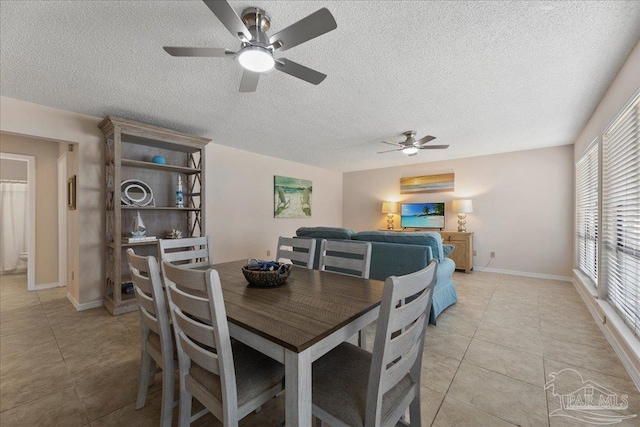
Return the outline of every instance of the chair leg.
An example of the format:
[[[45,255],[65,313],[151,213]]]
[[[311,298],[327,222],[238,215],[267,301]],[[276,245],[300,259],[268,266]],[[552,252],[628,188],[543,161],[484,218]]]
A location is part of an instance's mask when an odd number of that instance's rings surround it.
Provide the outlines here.
[[[191,419],[191,415],[192,395],[190,391],[186,389],[183,378],[181,378],[180,385],[180,392],[179,415],[179,427],[190,427]]]
[[[158,366],[156,362],[153,358],[151,358],[150,363],[149,377],[149,381],[148,386],[151,386],[155,384],[155,376],[158,371]]]
[[[161,427],[171,427],[173,412],[174,382],[174,375],[172,367],[173,365],[172,361],[168,366],[165,362],[167,369],[163,369],[162,373],[163,379],[162,389],[161,420]]]
[[[367,346],[366,345],[366,331],[363,327],[358,333],[358,343],[359,347],[366,350]]]
[[[136,409],[140,409],[145,406],[147,391],[149,386],[150,378],[151,362],[152,360],[150,355],[142,348],[141,353],[140,371],[139,386],[136,405]]]
[[[411,403],[409,408],[410,410],[410,423],[411,427],[421,427],[421,417],[420,400],[420,396],[419,392],[418,392]]]

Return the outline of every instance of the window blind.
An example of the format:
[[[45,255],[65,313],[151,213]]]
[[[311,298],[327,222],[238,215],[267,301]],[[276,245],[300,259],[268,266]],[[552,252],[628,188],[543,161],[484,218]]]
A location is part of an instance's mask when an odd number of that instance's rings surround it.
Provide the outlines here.
[[[598,144],[594,143],[585,153],[576,166],[576,223],[578,263],[578,268],[590,278],[597,287],[598,277],[597,267],[598,259],[598,237],[597,233],[598,219]]]
[[[602,232],[602,254],[601,267],[602,283],[606,284],[608,299],[620,313],[636,335],[640,335],[640,157],[640,94],[637,94],[603,135],[603,153]]]

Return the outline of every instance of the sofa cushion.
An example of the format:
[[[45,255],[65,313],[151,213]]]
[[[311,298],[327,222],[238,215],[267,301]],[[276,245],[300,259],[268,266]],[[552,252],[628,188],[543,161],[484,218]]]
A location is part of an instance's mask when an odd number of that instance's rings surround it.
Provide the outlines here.
[[[328,239],[350,239],[354,233],[352,229],[337,227],[301,227],[296,232],[297,237],[321,238]]]
[[[440,261],[444,258],[442,247],[442,239],[439,233],[435,232],[404,232],[382,231],[362,231],[354,234],[350,237],[354,240],[377,242],[396,243],[414,245],[419,245],[431,247],[433,257]]]
[[[375,242],[371,242],[372,248],[370,278],[383,281],[390,276],[400,276],[412,273],[420,270],[426,267],[432,258],[430,247],[421,245],[410,245],[394,243]]]

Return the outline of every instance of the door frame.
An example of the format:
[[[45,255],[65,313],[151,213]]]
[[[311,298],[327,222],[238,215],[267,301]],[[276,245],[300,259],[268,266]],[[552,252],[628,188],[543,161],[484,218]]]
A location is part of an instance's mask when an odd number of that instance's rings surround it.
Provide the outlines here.
[[[68,262],[68,212],[67,201],[65,195],[67,191],[67,152],[64,153],[58,157],[57,164],[58,192],[58,204],[57,208],[58,212],[58,286],[62,287],[67,286],[68,278],[68,272],[67,268]]]
[[[35,164],[36,160],[35,156],[0,152],[0,158],[5,159],[27,162],[27,184],[28,188],[27,207],[27,222],[28,226],[27,231],[28,253],[27,280],[27,289],[30,291],[36,291],[35,278],[36,253],[35,234],[36,236],[35,228],[36,224],[35,220],[36,204],[36,185]]]

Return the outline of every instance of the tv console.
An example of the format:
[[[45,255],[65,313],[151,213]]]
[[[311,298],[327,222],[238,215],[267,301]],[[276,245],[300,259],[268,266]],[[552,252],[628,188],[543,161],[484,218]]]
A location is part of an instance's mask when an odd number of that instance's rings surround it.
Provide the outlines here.
[[[444,243],[452,245],[455,247],[454,251],[448,256],[454,261],[456,266],[456,270],[463,270],[466,274],[470,273],[473,268],[473,232],[441,231],[443,230],[429,229],[388,229],[382,230],[381,231],[408,232],[435,231],[441,234]]]

